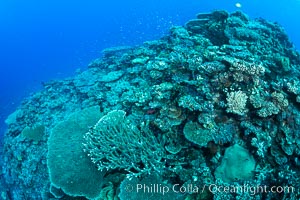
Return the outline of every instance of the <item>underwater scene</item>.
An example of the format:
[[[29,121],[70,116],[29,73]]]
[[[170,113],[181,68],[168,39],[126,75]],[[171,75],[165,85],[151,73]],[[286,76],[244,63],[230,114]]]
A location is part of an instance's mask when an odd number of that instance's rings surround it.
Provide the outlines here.
[[[220,2],[216,0],[205,2],[192,0],[182,1],[120,1],[102,2],[96,1],[84,2],[15,2],[0,3],[0,21],[3,26],[0,30],[1,78],[0,121],[1,138],[0,157],[0,200],[236,200],[300,200],[300,75],[299,0],[281,1],[234,1]]]

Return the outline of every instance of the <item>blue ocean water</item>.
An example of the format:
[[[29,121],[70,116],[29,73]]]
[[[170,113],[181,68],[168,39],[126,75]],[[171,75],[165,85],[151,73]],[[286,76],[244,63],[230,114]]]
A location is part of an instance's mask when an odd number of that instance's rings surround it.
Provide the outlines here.
[[[200,12],[207,12],[217,9],[224,9],[229,11],[240,10],[246,13],[252,18],[261,17],[278,22],[285,28],[289,36],[297,48],[300,49],[300,40],[299,36],[300,0],[294,0],[283,1],[277,0],[270,0],[234,1],[212,0],[208,2],[201,0],[154,0],[150,1],[140,0],[134,0],[122,1],[118,0],[104,1],[60,1],[54,0],[36,1],[30,0],[26,1],[13,0],[0,2],[0,111],[0,130],[2,135],[5,129],[4,119],[20,104],[22,98],[41,88],[43,82],[70,76],[79,68],[84,69],[92,59],[99,57],[102,49],[113,46],[124,45],[137,45],[147,40],[157,39],[167,33],[169,28],[174,25],[182,25]]]

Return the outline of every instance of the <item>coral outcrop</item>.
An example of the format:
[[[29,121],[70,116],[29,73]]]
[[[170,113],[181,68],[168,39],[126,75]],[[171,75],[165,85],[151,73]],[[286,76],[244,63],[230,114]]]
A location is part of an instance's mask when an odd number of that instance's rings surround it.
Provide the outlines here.
[[[213,192],[207,186],[202,190],[195,187],[189,191],[190,186],[200,186],[212,184],[224,187],[230,184],[236,186],[254,186],[261,185],[300,188],[300,142],[299,138],[300,122],[300,56],[280,25],[261,19],[250,20],[243,12],[215,11],[211,13],[202,13],[185,25],[172,27],[169,34],[158,40],[146,42],[140,46],[111,48],[103,51],[103,56],[90,63],[87,70],[78,72],[74,77],[63,80],[46,83],[43,89],[24,100],[18,109],[6,120],[8,127],[5,138],[2,174],[7,186],[1,193],[11,199],[91,199],[95,197],[102,199],[129,199],[125,184],[150,184],[152,176],[153,183],[162,182],[169,187],[175,185],[184,188],[178,194],[171,193],[163,197],[171,199],[201,199],[286,199],[295,200],[300,198],[300,191],[288,192]],[[93,181],[97,176],[101,177],[90,187],[97,190],[87,191],[87,179]],[[95,106],[99,113],[90,115],[80,113]],[[136,198],[147,198],[147,195],[133,193]],[[68,125],[70,118],[75,112],[72,123]],[[80,180],[86,184],[80,188]],[[157,199],[162,197],[158,194],[154,194]],[[54,177],[54,171],[58,172]]]

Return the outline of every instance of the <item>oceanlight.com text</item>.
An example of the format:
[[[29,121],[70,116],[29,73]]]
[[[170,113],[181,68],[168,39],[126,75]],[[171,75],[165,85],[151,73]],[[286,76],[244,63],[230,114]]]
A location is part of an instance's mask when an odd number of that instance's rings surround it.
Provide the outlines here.
[[[259,185],[255,186],[246,184],[242,185],[231,185],[225,184],[227,185],[208,184],[200,186],[199,185],[191,184],[184,185],[176,184],[171,185],[161,184],[128,184],[125,188],[126,192],[143,193],[159,193],[163,195],[171,192],[174,193],[187,193],[191,194],[196,193],[202,193],[208,191],[214,194],[219,193],[248,193],[251,195],[255,195],[261,193],[294,193],[296,189],[292,186],[277,186]]]

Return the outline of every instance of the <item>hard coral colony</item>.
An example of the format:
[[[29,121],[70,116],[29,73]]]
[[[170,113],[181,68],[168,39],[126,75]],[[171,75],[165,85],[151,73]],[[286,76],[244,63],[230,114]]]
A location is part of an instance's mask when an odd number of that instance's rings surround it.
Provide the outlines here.
[[[187,22],[185,26],[172,27],[169,34],[158,40],[146,42],[138,47],[118,47],[104,50],[104,56],[92,62],[86,70],[69,79],[50,82],[44,85],[44,89],[28,98],[7,120],[8,128],[5,137],[5,146],[3,174],[9,189],[2,189],[2,197],[8,199],[188,199],[291,199],[295,200],[300,198],[299,191],[282,193],[270,192],[214,192],[206,188],[201,192],[194,189],[181,192],[172,191],[167,194],[157,193],[150,195],[144,192],[136,192],[128,193],[128,185],[145,184],[158,184],[170,188],[174,185],[185,187],[191,185],[199,187],[210,184],[221,186],[268,185],[300,187],[299,171],[300,165],[300,142],[299,138],[300,122],[299,101],[300,89],[300,57],[280,25],[260,19],[252,20],[241,12],[228,13],[224,11],[215,11],[211,13],[198,14],[196,19]]]

